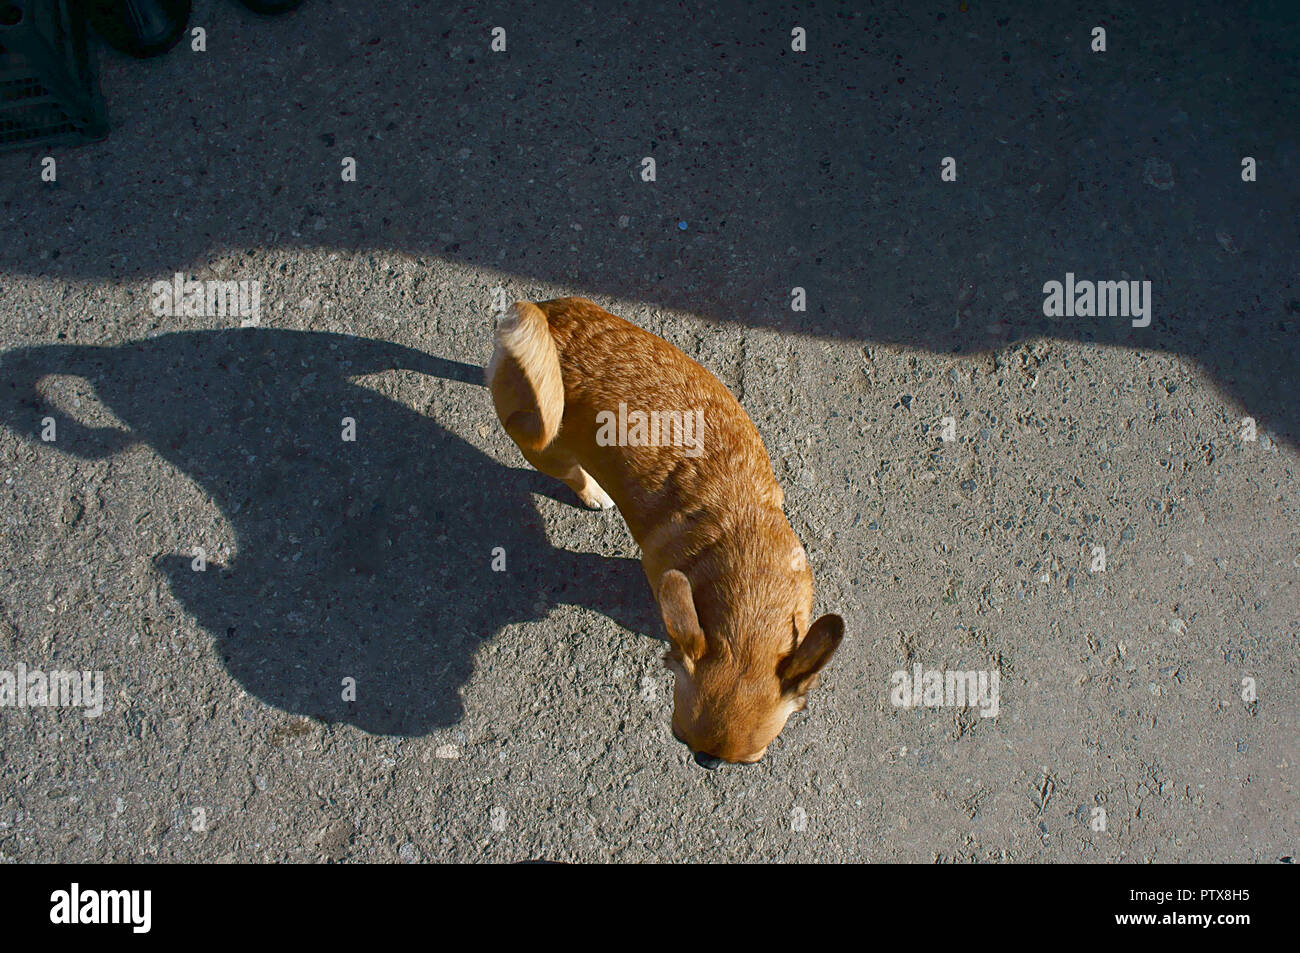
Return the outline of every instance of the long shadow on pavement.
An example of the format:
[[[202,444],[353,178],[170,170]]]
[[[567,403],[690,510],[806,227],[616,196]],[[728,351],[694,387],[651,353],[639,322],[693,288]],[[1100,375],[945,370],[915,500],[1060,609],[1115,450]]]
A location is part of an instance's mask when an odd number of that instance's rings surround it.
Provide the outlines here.
[[[0,422],[46,449],[98,460],[142,441],[206,491],[234,530],[234,545],[228,563],[210,562],[203,573],[192,569],[193,545],[215,552],[217,540],[185,539],[154,560],[179,602],[211,634],[230,673],[253,695],[281,709],[384,734],[411,735],[453,723],[463,715],[460,690],[471,674],[475,649],[509,623],[538,619],[557,602],[588,606],[637,632],[657,633],[649,592],[638,560],[567,552],[549,545],[529,493],[563,493],[563,487],[530,470],[505,468],[434,421],[349,379],[395,368],[480,384],[482,369],[391,344],[335,334],[250,329],[175,333],[113,347],[41,346],[0,354]],[[36,386],[45,375],[83,376],[128,429],[86,427],[47,403]],[[58,440],[40,444],[41,420],[55,417]],[[508,573],[492,572],[492,548],[506,550]],[[357,441],[342,441],[342,418],[356,420]],[[342,682],[355,677],[358,700],[344,703]]]

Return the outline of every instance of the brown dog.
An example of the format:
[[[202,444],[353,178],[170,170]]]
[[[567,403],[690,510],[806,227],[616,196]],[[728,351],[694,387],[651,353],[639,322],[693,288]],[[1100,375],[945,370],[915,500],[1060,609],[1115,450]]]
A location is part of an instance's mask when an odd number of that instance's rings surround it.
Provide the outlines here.
[[[487,378],[500,421],[535,469],[564,481],[589,508],[618,506],[643,553],[642,561],[673,646],[664,659],[676,676],[672,728],[703,766],[760,760],[793,712],[804,708],[807,693],[843,638],[843,620],[828,614],[811,623],[812,581],[804,550],[782,512],[784,497],[755,426],[726,387],[674,346],[581,298],[564,298],[540,303],[518,302],[499,324]]]

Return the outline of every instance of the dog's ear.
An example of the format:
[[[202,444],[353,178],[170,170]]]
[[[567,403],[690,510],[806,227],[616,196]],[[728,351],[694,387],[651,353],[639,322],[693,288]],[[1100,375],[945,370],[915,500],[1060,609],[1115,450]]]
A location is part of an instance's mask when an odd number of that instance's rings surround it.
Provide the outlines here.
[[[840,615],[828,614],[816,619],[796,649],[779,663],[777,670],[783,695],[801,696],[813,687],[817,675],[837,649],[844,635],[844,624]]]
[[[706,649],[706,640],[698,620],[689,581],[683,573],[677,570],[667,570],[660,579],[659,602],[664,622],[670,638],[687,659],[694,661],[703,656]]]

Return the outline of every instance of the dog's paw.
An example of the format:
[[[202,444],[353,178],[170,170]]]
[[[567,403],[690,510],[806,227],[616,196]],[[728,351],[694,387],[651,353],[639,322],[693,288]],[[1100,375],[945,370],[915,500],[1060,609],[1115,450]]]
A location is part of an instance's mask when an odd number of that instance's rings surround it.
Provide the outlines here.
[[[586,507],[595,510],[608,510],[614,508],[615,504],[604,490],[593,482],[587,492],[579,496]]]

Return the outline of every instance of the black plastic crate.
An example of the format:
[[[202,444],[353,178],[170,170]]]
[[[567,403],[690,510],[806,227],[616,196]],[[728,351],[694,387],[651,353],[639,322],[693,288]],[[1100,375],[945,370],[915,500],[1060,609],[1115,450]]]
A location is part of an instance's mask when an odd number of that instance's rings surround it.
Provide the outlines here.
[[[0,151],[63,144],[74,144],[106,137],[108,130],[107,119],[87,46],[85,23],[75,0],[0,0]]]

